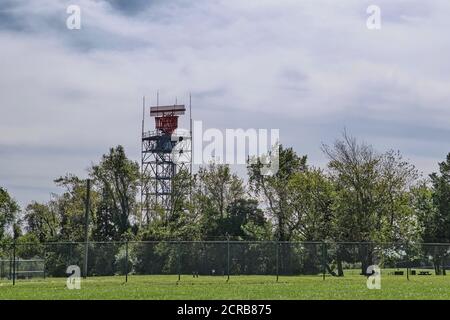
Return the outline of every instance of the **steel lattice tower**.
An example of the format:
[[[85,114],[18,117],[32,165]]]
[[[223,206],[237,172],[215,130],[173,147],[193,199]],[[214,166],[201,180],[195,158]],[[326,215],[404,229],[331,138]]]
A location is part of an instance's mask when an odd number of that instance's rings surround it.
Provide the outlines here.
[[[156,217],[156,212],[163,210],[166,219],[172,209],[172,200],[173,180],[176,174],[182,170],[186,170],[190,175],[192,168],[192,147],[191,130],[184,130],[178,129],[178,120],[179,116],[185,114],[186,109],[184,105],[174,105],[170,106],[158,106],[150,108],[150,116],[155,118],[155,131],[144,131],[145,106],[143,107],[142,136],[141,186],[141,219],[145,219],[147,223]]]

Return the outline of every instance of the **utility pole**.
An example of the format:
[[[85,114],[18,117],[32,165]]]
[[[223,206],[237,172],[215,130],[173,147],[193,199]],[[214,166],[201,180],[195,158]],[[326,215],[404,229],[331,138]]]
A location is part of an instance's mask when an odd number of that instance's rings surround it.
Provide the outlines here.
[[[90,202],[90,192],[91,180],[87,178],[86,183],[86,191],[85,212],[85,231],[84,229],[85,235],[85,246],[84,255],[85,253],[84,260],[84,277],[86,280],[88,272],[88,250],[89,222]]]
[[[142,227],[144,217],[143,214],[144,210],[143,205],[143,195],[145,191],[146,187],[146,183],[144,181],[143,171],[144,169],[144,162],[143,164],[144,159],[142,156],[144,148],[144,144],[142,139],[141,141],[141,157],[140,178],[140,189],[141,193],[140,198],[140,227]],[[145,128],[145,96],[143,96],[142,114],[141,133],[141,137],[143,140]],[[148,217],[146,217],[146,221],[148,224]],[[148,209],[144,211],[148,212]]]
[[[194,159],[193,154],[193,144],[192,125],[192,96],[190,92],[189,95],[189,121],[190,121],[189,125],[190,129],[189,128],[190,140],[190,153],[191,157],[190,168],[190,174],[189,178],[190,180],[190,184],[189,199],[191,206],[192,204],[192,184],[193,164]]]

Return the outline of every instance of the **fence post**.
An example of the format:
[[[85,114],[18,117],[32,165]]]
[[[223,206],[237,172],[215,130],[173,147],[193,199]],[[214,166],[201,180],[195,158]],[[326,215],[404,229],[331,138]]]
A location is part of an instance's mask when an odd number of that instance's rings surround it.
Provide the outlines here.
[[[20,257],[16,257],[16,261],[15,272],[16,278],[18,277],[18,273],[20,273]]]
[[[88,244],[89,244],[87,240],[85,243],[84,258],[84,277],[82,278],[86,279],[88,275]]]
[[[275,243],[276,247],[276,280],[278,283],[279,277],[279,243],[277,239]]]
[[[181,252],[180,247],[181,245],[179,240],[177,243],[177,265],[178,281],[182,280],[181,279]]]
[[[128,250],[128,239],[125,244],[126,257],[125,264],[126,281],[125,282],[129,281],[128,280],[129,267],[128,264],[129,255]]]
[[[14,240],[13,245],[13,272],[12,276],[13,280],[13,285],[15,285],[16,275],[16,240]]]
[[[9,267],[8,271],[9,275],[9,279],[12,279],[12,260],[13,256],[11,252],[8,253],[10,253],[9,258]],[[10,247],[9,251],[11,249]]]
[[[326,263],[327,251],[327,247],[326,242],[323,242],[322,245],[322,264],[323,280],[325,280],[326,270]]]
[[[409,250],[409,246],[407,242],[406,245],[405,243],[407,265],[406,264],[407,269],[406,267],[407,271],[406,269],[407,280],[409,280],[410,261]]]
[[[45,281],[46,277],[46,264],[47,258],[46,260],[47,252],[46,247],[47,249],[45,242],[44,244],[44,258],[43,273],[43,277]]]
[[[229,281],[230,277],[230,240],[228,235],[227,237],[227,282]]]
[[[88,273],[88,246],[89,242],[88,238],[89,234],[89,221],[90,201],[90,190],[91,180],[87,178],[86,183],[86,191],[85,212],[85,223],[84,230],[85,242],[84,271],[84,277],[86,280]]]

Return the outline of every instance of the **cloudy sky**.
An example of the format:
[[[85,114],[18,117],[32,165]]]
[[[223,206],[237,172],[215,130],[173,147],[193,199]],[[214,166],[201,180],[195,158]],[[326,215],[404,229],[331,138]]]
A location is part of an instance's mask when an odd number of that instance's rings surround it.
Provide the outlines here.
[[[425,174],[431,173],[450,150],[450,1],[446,0],[313,0],[155,0],[151,1],[99,0],[60,1],[52,0],[0,0],[0,183],[23,205],[32,200],[47,201],[51,192],[58,192],[51,180],[70,171],[85,178],[87,168],[112,146],[122,144],[131,158],[139,160],[140,144],[141,99],[146,94],[148,104],[154,104],[157,89],[162,104],[187,103],[188,92],[192,92],[194,119],[202,120],[205,128],[279,128],[282,143],[294,147],[299,154],[308,154],[311,164],[325,166],[326,160],[320,149],[321,143],[332,143],[345,128],[353,135],[383,151],[391,148],[399,150]],[[81,30],[70,30],[66,28],[67,8],[71,3],[81,7]],[[366,28],[367,6],[375,4],[381,8],[381,30],[370,30]]]

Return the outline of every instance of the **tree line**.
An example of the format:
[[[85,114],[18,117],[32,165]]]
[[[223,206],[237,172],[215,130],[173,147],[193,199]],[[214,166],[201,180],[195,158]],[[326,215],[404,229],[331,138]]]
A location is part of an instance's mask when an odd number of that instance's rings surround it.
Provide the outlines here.
[[[211,163],[202,167],[194,175],[179,171],[173,182],[172,208],[167,212],[159,208],[149,219],[142,217],[138,196],[141,176],[138,162],[128,159],[122,146],[111,148],[99,161],[88,169],[88,176],[92,181],[89,241],[107,241],[222,240],[229,239],[249,241],[267,240],[284,242],[297,241],[380,243],[450,243],[450,153],[439,165],[439,171],[425,177],[396,150],[378,152],[370,145],[359,141],[345,133],[331,145],[323,145],[322,149],[328,160],[326,168],[318,168],[309,163],[306,155],[299,155],[291,148],[279,146],[279,170],[272,176],[263,175],[261,159],[248,164],[246,183],[226,165]],[[71,174],[53,180],[62,193],[53,194],[49,202],[32,201],[22,210],[5,188],[0,188],[0,243],[80,242],[84,241],[84,213],[86,194],[86,180]],[[329,271],[337,275],[343,275],[343,264],[348,253],[344,247],[337,249]],[[448,255],[447,249],[421,253],[431,255],[437,272],[446,272],[442,262]],[[372,251],[366,248],[359,261],[363,270],[373,262]],[[293,254],[287,245],[280,254],[286,256]],[[116,259],[120,249],[113,251]]]

